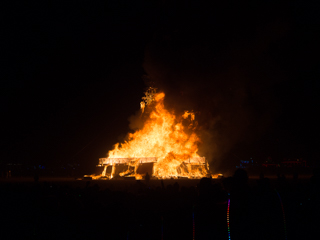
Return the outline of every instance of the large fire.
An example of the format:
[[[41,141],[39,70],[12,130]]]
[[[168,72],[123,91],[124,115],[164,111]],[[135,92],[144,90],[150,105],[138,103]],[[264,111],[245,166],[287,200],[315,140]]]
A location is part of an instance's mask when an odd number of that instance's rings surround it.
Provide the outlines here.
[[[116,161],[111,162],[111,159],[121,159],[127,162],[128,169],[119,174],[121,176],[128,174],[137,178],[143,177],[136,172],[137,166],[141,161],[141,159],[149,159],[153,164],[152,176],[159,178],[185,177],[194,178],[198,178],[206,176],[208,166],[204,159],[198,155],[198,146],[200,139],[195,132],[196,125],[194,113],[186,111],[181,117],[176,117],[175,114],[165,109],[164,104],[165,93],[161,92],[157,94],[154,89],[150,88],[147,92],[140,105],[141,106],[142,116],[146,118],[143,128],[133,133],[129,133],[127,141],[115,144],[114,149],[108,152],[108,158],[104,158],[106,162],[109,158],[108,164],[104,164],[105,168],[101,176],[106,176],[106,172],[107,166],[114,165]],[[114,167],[110,177],[112,178],[115,172]]]

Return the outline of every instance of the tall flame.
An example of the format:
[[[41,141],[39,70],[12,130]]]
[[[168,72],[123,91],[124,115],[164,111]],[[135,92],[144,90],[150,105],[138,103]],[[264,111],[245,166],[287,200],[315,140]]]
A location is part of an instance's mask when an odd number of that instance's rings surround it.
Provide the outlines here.
[[[159,160],[154,165],[154,169],[153,176],[160,178],[165,178],[184,175],[185,174],[190,177],[190,174],[197,175],[197,177],[203,177],[207,170],[203,166],[192,170],[192,166],[183,166],[183,162],[191,158],[199,157],[198,153],[198,146],[200,139],[195,132],[191,132],[183,126],[182,121],[184,119],[190,114],[192,122],[195,118],[193,113],[186,112],[182,117],[178,118],[172,113],[165,109],[164,102],[165,94],[161,92],[153,94],[153,102],[147,104],[151,111],[147,119],[144,124],[143,128],[133,133],[129,133],[128,140],[121,144],[117,143],[113,150],[109,151],[108,156],[110,158],[132,158],[155,157]],[[144,109],[145,105],[143,105],[142,112]]]

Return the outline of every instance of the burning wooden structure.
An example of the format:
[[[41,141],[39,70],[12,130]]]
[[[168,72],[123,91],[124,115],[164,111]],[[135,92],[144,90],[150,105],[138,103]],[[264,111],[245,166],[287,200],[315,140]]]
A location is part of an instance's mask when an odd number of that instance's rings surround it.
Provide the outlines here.
[[[136,179],[140,179],[145,176],[148,171],[149,175],[159,178],[178,178],[182,177],[187,178],[195,178],[202,177],[204,172],[208,171],[208,164],[206,161],[205,157],[197,157],[189,158],[183,161],[180,165],[176,167],[176,174],[169,175],[162,177],[156,174],[156,163],[158,163],[158,157],[144,157],[142,158],[99,158],[99,163],[98,167],[104,167],[101,177],[110,179],[117,176],[126,177],[135,177]],[[201,174],[196,174],[200,172]]]
[[[167,178],[177,178],[181,177],[188,178],[198,178],[205,177],[208,173],[209,167],[205,157],[200,157],[198,153],[198,145],[202,143],[198,135],[198,123],[195,119],[195,113],[192,111],[186,111],[182,114],[177,114],[172,110],[167,110],[164,105],[165,94],[163,92],[157,93],[155,88],[148,88],[140,104],[141,112],[137,116],[142,124],[142,126],[133,133],[129,133],[124,142],[115,144],[113,150],[108,151],[107,158],[99,158],[99,166],[104,168],[100,178],[110,179],[118,176],[125,177],[134,177],[139,180],[144,177],[147,172],[149,176],[160,179]]]

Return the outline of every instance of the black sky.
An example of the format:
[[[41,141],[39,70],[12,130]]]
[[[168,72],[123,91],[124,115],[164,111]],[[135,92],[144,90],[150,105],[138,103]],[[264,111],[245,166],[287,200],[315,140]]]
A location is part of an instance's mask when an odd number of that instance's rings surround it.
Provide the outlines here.
[[[251,156],[262,159],[270,155],[276,159],[284,157],[304,157],[313,164],[319,160],[318,140],[319,72],[317,48],[319,40],[319,5],[314,2],[297,1],[260,3],[207,3],[196,1],[44,1],[27,2],[23,1],[9,1],[1,4],[1,110],[2,114],[1,135],[1,163],[14,162],[50,165],[78,162],[89,169],[95,166],[98,158],[106,155],[107,151],[129,131],[128,118],[138,110],[140,99],[146,86],[144,74],[160,89],[166,91],[168,107],[178,111],[191,108],[200,113],[199,120],[208,134],[204,137],[210,145],[218,142],[212,149],[219,149],[219,166],[232,164],[239,158],[247,158]]]

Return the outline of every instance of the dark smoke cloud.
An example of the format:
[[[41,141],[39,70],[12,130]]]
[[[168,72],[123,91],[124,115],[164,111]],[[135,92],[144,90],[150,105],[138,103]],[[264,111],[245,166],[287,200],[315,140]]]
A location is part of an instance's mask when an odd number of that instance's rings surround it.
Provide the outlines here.
[[[280,67],[272,54],[278,51],[275,47],[282,43],[288,27],[285,21],[277,20],[253,30],[247,35],[236,35],[230,40],[229,35],[222,35],[219,30],[213,35],[208,35],[206,31],[197,31],[191,28],[178,26],[163,28],[155,33],[152,41],[147,47],[145,53],[144,69],[147,74],[147,84],[151,83],[166,93],[165,107],[174,109],[177,113],[181,113],[185,110],[192,110],[196,112],[196,117],[199,122],[201,138],[203,142],[199,151],[209,159],[214,167],[225,166],[233,152],[243,156],[244,149],[237,153],[235,149],[251,145],[261,137],[271,124],[279,109],[273,87],[283,79]]]

